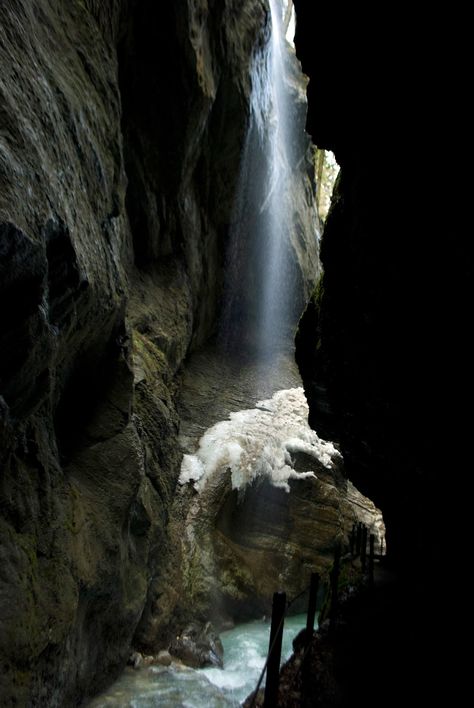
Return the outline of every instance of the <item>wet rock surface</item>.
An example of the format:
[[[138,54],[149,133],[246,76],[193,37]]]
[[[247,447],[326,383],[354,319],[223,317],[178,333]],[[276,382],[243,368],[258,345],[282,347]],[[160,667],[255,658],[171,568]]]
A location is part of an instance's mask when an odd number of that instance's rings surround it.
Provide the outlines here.
[[[301,381],[292,350],[282,351],[274,356],[260,362],[251,354],[226,352],[215,346],[200,349],[192,355],[187,364],[178,401],[178,409],[181,421],[179,443],[184,452],[194,452],[201,437],[205,431],[220,420],[225,420],[229,413],[252,407],[260,400],[271,397],[277,390],[299,386]]]
[[[189,351],[205,342],[214,329],[223,277],[222,267],[250,98],[249,65],[267,24],[266,4],[258,0],[219,3],[79,0],[65,4],[56,0],[22,1],[0,5],[0,472],[0,702],[56,706],[74,704],[103,687],[125,665],[132,641],[142,649],[147,638],[169,633],[179,598],[161,599],[162,573],[176,559],[166,530],[182,457],[178,442],[179,417],[176,406],[180,370]],[[302,218],[305,223],[314,202],[306,164],[301,173],[306,187]],[[298,268],[310,263],[302,249]]]
[[[210,623],[203,625],[194,623],[187,626],[176,638],[170,645],[169,650],[170,654],[183,662],[184,664],[193,668],[203,668],[207,666],[217,666],[221,668],[223,667],[224,650],[219,637]]]
[[[176,548],[181,555],[179,583],[195,616],[210,616],[219,624],[229,619],[240,621],[270,615],[273,592],[284,588],[290,599],[305,591],[311,572],[318,571],[325,578],[333,562],[335,544],[342,542],[345,547],[354,521],[365,522],[378,541],[385,534],[380,511],[347,480],[342,458],[332,444],[319,440],[308,426],[306,402],[301,388],[278,392],[271,399],[254,403],[255,408],[240,410],[243,400],[239,399],[238,412],[206,431],[202,439],[194,438],[194,451],[190,447],[190,438],[187,433],[183,439],[186,451],[172,513],[172,530]],[[225,391],[231,391],[232,387],[227,376],[221,390],[220,405],[226,400]],[[203,396],[204,407],[198,420],[206,421],[206,396]],[[304,598],[300,608],[304,612]]]
[[[98,20],[85,3],[30,2],[2,3],[0,10],[0,282],[0,394],[2,402],[0,417],[0,702],[4,705],[62,705],[75,702],[89,687],[93,690],[123,663],[146,593],[146,548],[129,527],[131,508],[144,478],[142,453],[132,414],[133,382],[129,353],[130,345],[124,322],[126,277],[131,244],[124,205],[126,187],[120,124],[120,99],[117,89],[113,26],[118,20],[117,3],[108,4],[109,34],[102,33]]]

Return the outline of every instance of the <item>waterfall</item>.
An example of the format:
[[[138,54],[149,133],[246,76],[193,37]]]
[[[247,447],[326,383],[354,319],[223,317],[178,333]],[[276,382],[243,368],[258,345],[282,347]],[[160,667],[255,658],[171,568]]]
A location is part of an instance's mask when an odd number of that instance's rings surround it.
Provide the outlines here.
[[[249,125],[244,147],[234,212],[230,232],[220,336],[224,344],[235,352],[250,349],[257,359],[264,361],[277,350],[292,345],[295,324],[298,318],[302,286],[291,237],[294,230],[295,192],[298,188],[304,193],[303,184],[295,183],[305,151],[301,149],[302,124],[299,118],[291,72],[290,49],[284,35],[283,20],[284,9],[282,0],[270,0],[271,15],[266,30],[266,42],[255,54],[251,74],[252,88]]]
[[[270,0],[272,21],[271,44],[269,54],[270,72],[269,70],[271,100],[267,123],[268,136],[269,176],[267,194],[260,211],[265,217],[268,233],[266,248],[266,266],[262,273],[262,296],[259,315],[259,350],[264,354],[273,343],[274,337],[282,336],[282,328],[287,318],[287,304],[291,296],[291,285],[285,272],[285,242],[288,238],[289,227],[288,220],[292,216],[287,211],[289,207],[286,201],[286,196],[289,192],[289,182],[292,173],[289,156],[292,138],[292,130],[285,58],[286,42],[282,26],[282,7],[281,0]]]

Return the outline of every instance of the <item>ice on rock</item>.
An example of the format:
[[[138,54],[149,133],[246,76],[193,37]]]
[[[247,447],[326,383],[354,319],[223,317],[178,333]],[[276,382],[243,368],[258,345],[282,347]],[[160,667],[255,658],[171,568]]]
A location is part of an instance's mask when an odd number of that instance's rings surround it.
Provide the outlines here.
[[[183,456],[179,484],[193,483],[196,490],[200,492],[213,476],[223,474],[230,468],[232,489],[241,489],[260,476],[267,477],[274,486],[290,491],[288,480],[315,476],[313,471],[298,473],[293,466],[292,454],[302,452],[330,469],[340,454],[331,442],[321,440],[308,424],[308,408],[303,388],[280,390],[270,399],[258,402],[255,408],[231,413],[228,420],[215,424],[201,437],[196,454]]]
[[[204,465],[196,455],[185,454],[182,461],[179,481],[181,485],[191,481],[197,481],[204,475],[205,471]]]

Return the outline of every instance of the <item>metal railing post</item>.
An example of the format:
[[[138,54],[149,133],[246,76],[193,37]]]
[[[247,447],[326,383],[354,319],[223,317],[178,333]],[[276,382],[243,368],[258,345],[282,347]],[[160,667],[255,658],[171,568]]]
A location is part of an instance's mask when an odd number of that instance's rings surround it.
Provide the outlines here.
[[[267,667],[267,673],[264,698],[264,708],[273,708],[277,705],[279,681],[281,651],[284,619],[286,606],[286,593],[282,592],[277,592],[273,594],[272,617],[269,645],[269,651]]]

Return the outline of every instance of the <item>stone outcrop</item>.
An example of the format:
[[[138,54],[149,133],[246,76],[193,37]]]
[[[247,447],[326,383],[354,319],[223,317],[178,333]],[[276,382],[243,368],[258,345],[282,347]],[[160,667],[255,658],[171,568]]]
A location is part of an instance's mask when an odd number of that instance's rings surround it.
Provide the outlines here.
[[[184,663],[184,664],[193,668],[203,668],[207,666],[214,666],[223,667],[224,650],[220,639],[210,623],[206,623],[204,626],[194,623],[186,627],[171,643],[169,649],[169,653]]]
[[[134,634],[139,645],[159,598],[155,591],[171,556],[167,524],[181,460],[176,399],[183,359],[213,333],[223,278],[222,266],[249,109],[250,65],[255,47],[265,33],[268,8],[264,0],[156,3],[149,0],[37,0],[20,0],[0,5],[0,559],[0,700],[1,704],[71,705],[97,690],[125,665]],[[312,197],[306,164],[302,169],[310,208]]]
[[[146,483],[142,448],[132,411],[133,383],[124,315],[131,244],[125,206],[126,181],[123,161],[116,59],[111,30],[108,36],[85,3],[32,2],[2,3],[0,10],[0,296],[2,301],[0,319],[0,528],[0,659],[1,663],[0,702],[4,705],[71,705],[89,686],[93,691],[103,680],[103,674],[119,667],[124,659],[147,592],[146,543],[133,524]],[[157,503],[156,495],[149,495],[149,505]]]
[[[272,594],[281,587],[291,600],[307,588],[311,572],[317,571],[326,579],[333,562],[335,545],[339,543],[346,549],[354,520],[366,523],[379,541],[384,533],[382,516],[372,503],[355,489],[345,476],[341,455],[333,445],[320,439],[307,425],[307,407],[302,388],[277,392],[271,399],[258,402],[255,408],[234,413],[205,432],[195,453],[184,456],[174,509],[180,509],[180,516],[173,514],[173,530],[176,551],[181,553],[179,584],[194,615],[203,619],[210,617],[218,624],[270,615]],[[300,607],[303,612],[305,597]]]

